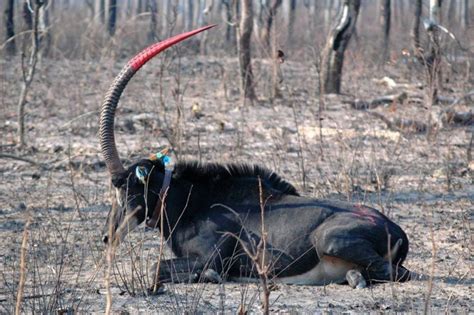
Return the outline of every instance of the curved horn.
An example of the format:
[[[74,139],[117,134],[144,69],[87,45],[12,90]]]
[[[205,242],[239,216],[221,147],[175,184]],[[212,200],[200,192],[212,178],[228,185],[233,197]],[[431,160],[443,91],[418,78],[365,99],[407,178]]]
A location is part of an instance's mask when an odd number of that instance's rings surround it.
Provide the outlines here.
[[[115,143],[114,130],[114,121],[115,113],[121,94],[130,80],[139,69],[146,63],[155,56],[166,49],[190,37],[217,25],[210,25],[195,30],[174,36],[161,42],[156,43],[146,48],[130,60],[119,73],[110,87],[106,95],[101,108],[99,127],[99,138],[101,150],[103,155],[109,172],[113,176],[125,171],[119,157]]]

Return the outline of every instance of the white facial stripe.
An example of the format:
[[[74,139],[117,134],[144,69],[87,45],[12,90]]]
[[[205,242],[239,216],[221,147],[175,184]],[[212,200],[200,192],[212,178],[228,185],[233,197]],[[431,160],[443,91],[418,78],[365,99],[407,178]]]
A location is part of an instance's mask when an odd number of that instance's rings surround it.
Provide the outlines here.
[[[121,194],[119,189],[117,188],[115,189],[116,199],[120,207],[123,207],[123,202],[121,198]]]

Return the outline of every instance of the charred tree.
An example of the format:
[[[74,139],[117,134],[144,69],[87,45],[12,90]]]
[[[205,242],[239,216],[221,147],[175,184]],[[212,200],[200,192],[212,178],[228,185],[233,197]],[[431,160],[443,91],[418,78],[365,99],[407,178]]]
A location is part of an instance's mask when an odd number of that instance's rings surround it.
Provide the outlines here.
[[[360,0],[344,0],[338,18],[338,22],[328,35],[325,46],[322,52],[321,61],[321,93],[340,93],[342,71],[345,51],[355,30],[358,15],[360,7]]]
[[[105,17],[105,0],[98,0],[98,7],[100,22],[105,25],[106,20]]]
[[[431,21],[435,22],[436,24],[440,24],[441,22],[441,12],[442,0],[430,0],[430,17]]]
[[[205,0],[204,3],[204,8],[202,11],[201,17],[202,21],[199,23],[202,25],[208,25],[210,21],[210,17],[212,13],[214,5],[214,0]],[[200,44],[200,53],[204,55],[207,54],[207,43],[208,39],[207,32],[204,32],[201,39]]]
[[[170,21],[168,17],[172,15],[171,13],[172,9],[172,0],[163,0],[165,1],[161,1],[161,8],[162,12],[161,17],[161,28],[162,34],[166,34],[168,31],[169,27],[169,23]]]
[[[383,63],[384,63],[388,60],[389,50],[389,42],[391,22],[391,0],[382,0],[380,8],[381,12],[381,22],[383,34],[383,39],[382,44],[383,54],[382,52]]]
[[[192,29],[194,24],[194,4],[195,0],[188,0],[187,3],[187,9],[186,28],[188,29]]]
[[[263,43],[266,47],[270,47],[270,40],[273,21],[278,9],[281,5],[282,4],[282,0],[271,0],[269,6],[268,4],[264,6],[263,11],[263,27],[260,35]]]
[[[39,13],[38,20],[38,24],[39,38],[41,49],[39,55],[40,61],[44,57],[48,56],[51,44],[50,21],[49,13],[50,5],[51,4],[49,0],[43,0],[43,5],[39,8],[38,15]]]
[[[27,1],[26,0],[23,4],[22,11],[23,11],[22,13],[25,24],[27,30],[32,30],[33,28],[33,17],[32,12]]]
[[[449,25],[453,25],[452,24],[455,18],[456,8],[456,2],[459,0],[450,0],[449,3],[447,13],[447,18]]]
[[[420,50],[420,27],[422,11],[422,0],[415,0],[414,3],[414,22],[412,32],[412,37],[413,49],[415,53],[415,55],[418,55]]]
[[[240,24],[237,28],[237,37],[239,61],[240,65],[241,85],[241,95],[246,99],[252,101],[256,98],[253,83],[253,73],[251,63],[251,38],[253,30],[253,11],[252,0],[242,0],[240,4]]]
[[[271,47],[272,69],[272,77],[271,98],[273,99],[281,97],[280,84],[282,81],[282,75],[280,65],[284,59],[284,53],[278,49],[279,45],[278,42],[278,38],[276,28],[276,24],[272,22],[271,31]],[[275,9],[273,19],[276,19],[277,15],[277,9]]]
[[[125,13],[127,17],[128,17],[132,16],[133,8],[132,0],[127,0],[126,5]]]
[[[330,25],[331,17],[333,2],[332,0],[326,0],[324,4],[323,14],[323,18],[324,30],[326,31],[329,29]]]
[[[157,41],[158,37],[157,30],[157,4],[156,0],[147,0],[147,10],[149,11],[150,15],[150,19],[148,36],[148,40],[149,42],[153,42]]]
[[[4,16],[6,29],[6,47],[5,47],[7,55],[14,55],[16,52],[16,48],[14,26],[14,6],[15,8],[14,0],[7,0],[6,3],[6,7],[4,12]]]
[[[225,40],[226,44],[228,44],[235,41],[232,40],[233,34],[234,34],[232,29],[233,19],[232,9],[231,2],[230,0],[223,0],[222,2],[224,10],[223,14],[222,12],[222,17],[224,21],[226,26],[225,33]]]
[[[109,0],[108,17],[108,32],[110,36],[114,36],[116,28],[117,8],[117,0]]]
[[[297,7],[297,0],[290,0],[290,4],[288,22],[288,33],[287,44],[288,48],[292,43],[293,39],[294,26],[296,9]]]
[[[430,0],[430,19],[429,23],[426,23],[427,28],[426,28],[430,41],[430,51],[428,56],[424,57],[428,73],[428,82],[430,94],[430,103],[433,104],[437,102],[438,96],[438,91],[441,87],[442,78],[441,67],[440,31],[438,25],[440,24],[441,16],[441,10],[442,0]]]
[[[28,16],[31,20],[32,25],[31,40],[31,44],[28,62],[22,69],[23,71],[23,79],[17,107],[18,115],[18,130],[17,134],[18,138],[17,143],[20,148],[25,146],[25,113],[26,99],[35,74],[38,58],[38,52],[40,48],[39,21],[39,12],[44,3],[43,1],[37,0],[27,3],[25,2],[27,8],[23,7],[24,13],[28,12]]]
[[[462,26],[466,29],[469,28],[470,23],[469,18],[469,0],[465,0],[463,1],[463,5],[462,24],[461,22]]]
[[[86,0],[85,3],[90,12],[90,20],[93,21],[95,17],[95,12],[94,1],[92,0]],[[53,10],[54,6],[54,1],[52,1],[50,7],[51,11],[54,12]]]
[[[144,7],[143,4],[143,0],[138,0],[137,3],[136,11],[136,15],[138,15],[142,14],[144,10],[143,7]]]

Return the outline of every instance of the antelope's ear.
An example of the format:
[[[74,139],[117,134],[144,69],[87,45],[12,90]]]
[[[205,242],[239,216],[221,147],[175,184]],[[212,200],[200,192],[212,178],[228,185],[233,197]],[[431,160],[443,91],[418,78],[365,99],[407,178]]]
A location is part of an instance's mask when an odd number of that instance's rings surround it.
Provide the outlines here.
[[[137,166],[135,169],[135,175],[140,182],[144,185],[146,185],[147,180],[149,173],[148,168],[147,168],[144,166]]]

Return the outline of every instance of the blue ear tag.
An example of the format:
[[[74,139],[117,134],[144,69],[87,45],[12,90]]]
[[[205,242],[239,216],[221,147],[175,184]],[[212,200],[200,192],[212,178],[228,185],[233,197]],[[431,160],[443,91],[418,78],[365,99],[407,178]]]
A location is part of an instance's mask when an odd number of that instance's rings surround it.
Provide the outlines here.
[[[166,148],[162,150],[161,151],[154,154],[150,155],[150,160],[154,161],[155,160],[161,160],[164,165],[165,169],[173,169],[172,161],[171,157],[166,154],[171,151],[167,148]]]

